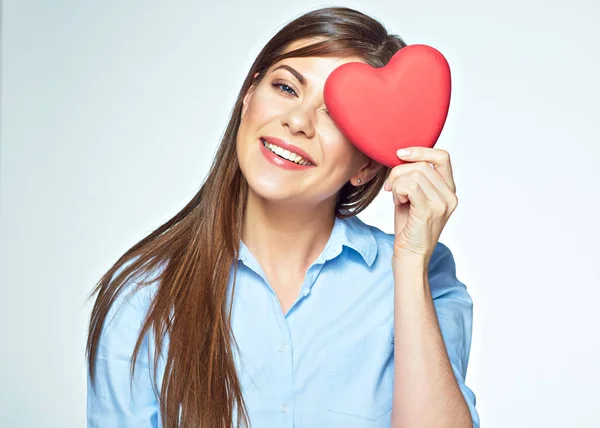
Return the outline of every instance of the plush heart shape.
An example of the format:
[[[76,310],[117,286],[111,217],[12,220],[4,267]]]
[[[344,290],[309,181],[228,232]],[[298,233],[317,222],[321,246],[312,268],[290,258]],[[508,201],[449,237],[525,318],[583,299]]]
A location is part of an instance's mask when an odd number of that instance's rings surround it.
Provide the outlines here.
[[[345,63],[332,71],[324,84],[324,101],[333,120],[344,135],[363,153],[382,164],[391,167],[404,163],[396,154],[397,149],[414,146],[434,147],[446,120],[450,103],[451,83],[450,71],[447,61],[440,52],[429,46],[416,44],[401,48],[384,67],[378,68],[359,62]]]

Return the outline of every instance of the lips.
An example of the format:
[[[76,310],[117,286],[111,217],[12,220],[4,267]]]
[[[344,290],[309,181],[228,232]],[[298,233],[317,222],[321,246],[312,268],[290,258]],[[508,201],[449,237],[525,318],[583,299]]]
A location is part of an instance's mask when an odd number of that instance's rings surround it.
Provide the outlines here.
[[[280,147],[291,152],[296,154],[300,156],[311,163],[316,166],[315,162],[309,154],[300,148],[296,146],[286,142],[278,138],[270,136],[263,136],[262,139],[269,143]]]

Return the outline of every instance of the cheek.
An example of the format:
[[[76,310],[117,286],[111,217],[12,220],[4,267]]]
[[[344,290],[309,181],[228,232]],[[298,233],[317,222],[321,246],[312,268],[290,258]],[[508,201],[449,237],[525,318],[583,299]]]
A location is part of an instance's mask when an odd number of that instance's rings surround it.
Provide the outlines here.
[[[243,119],[242,120],[246,123],[260,126],[269,122],[282,112],[283,107],[281,98],[280,100],[272,94],[268,92],[268,88],[257,89],[257,91],[248,104]]]
[[[333,167],[345,170],[348,169],[353,169],[360,164],[363,156],[361,152],[346,139],[341,133],[337,132],[335,138],[330,138],[331,143],[324,145],[324,152],[328,159],[332,164]]]

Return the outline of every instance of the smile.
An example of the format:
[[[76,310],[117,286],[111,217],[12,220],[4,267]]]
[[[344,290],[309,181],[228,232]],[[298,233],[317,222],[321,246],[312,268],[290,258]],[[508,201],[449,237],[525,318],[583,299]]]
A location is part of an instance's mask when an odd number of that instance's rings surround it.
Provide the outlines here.
[[[309,161],[296,154],[282,148],[273,144],[267,142],[261,138],[261,142],[267,149],[281,158],[299,165],[304,166],[312,166],[313,164]]]

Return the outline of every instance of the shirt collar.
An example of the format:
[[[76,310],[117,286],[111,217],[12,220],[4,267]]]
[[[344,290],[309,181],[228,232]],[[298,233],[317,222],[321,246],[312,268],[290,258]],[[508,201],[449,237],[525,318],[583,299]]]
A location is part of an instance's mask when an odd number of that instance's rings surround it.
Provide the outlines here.
[[[371,267],[377,255],[377,242],[369,226],[360,220],[357,216],[346,218],[335,218],[334,226],[329,239],[321,254],[313,264],[323,263],[336,257],[343,251],[343,247],[345,246],[357,252],[369,267]],[[249,266],[254,264],[254,258],[241,239],[237,258]]]

